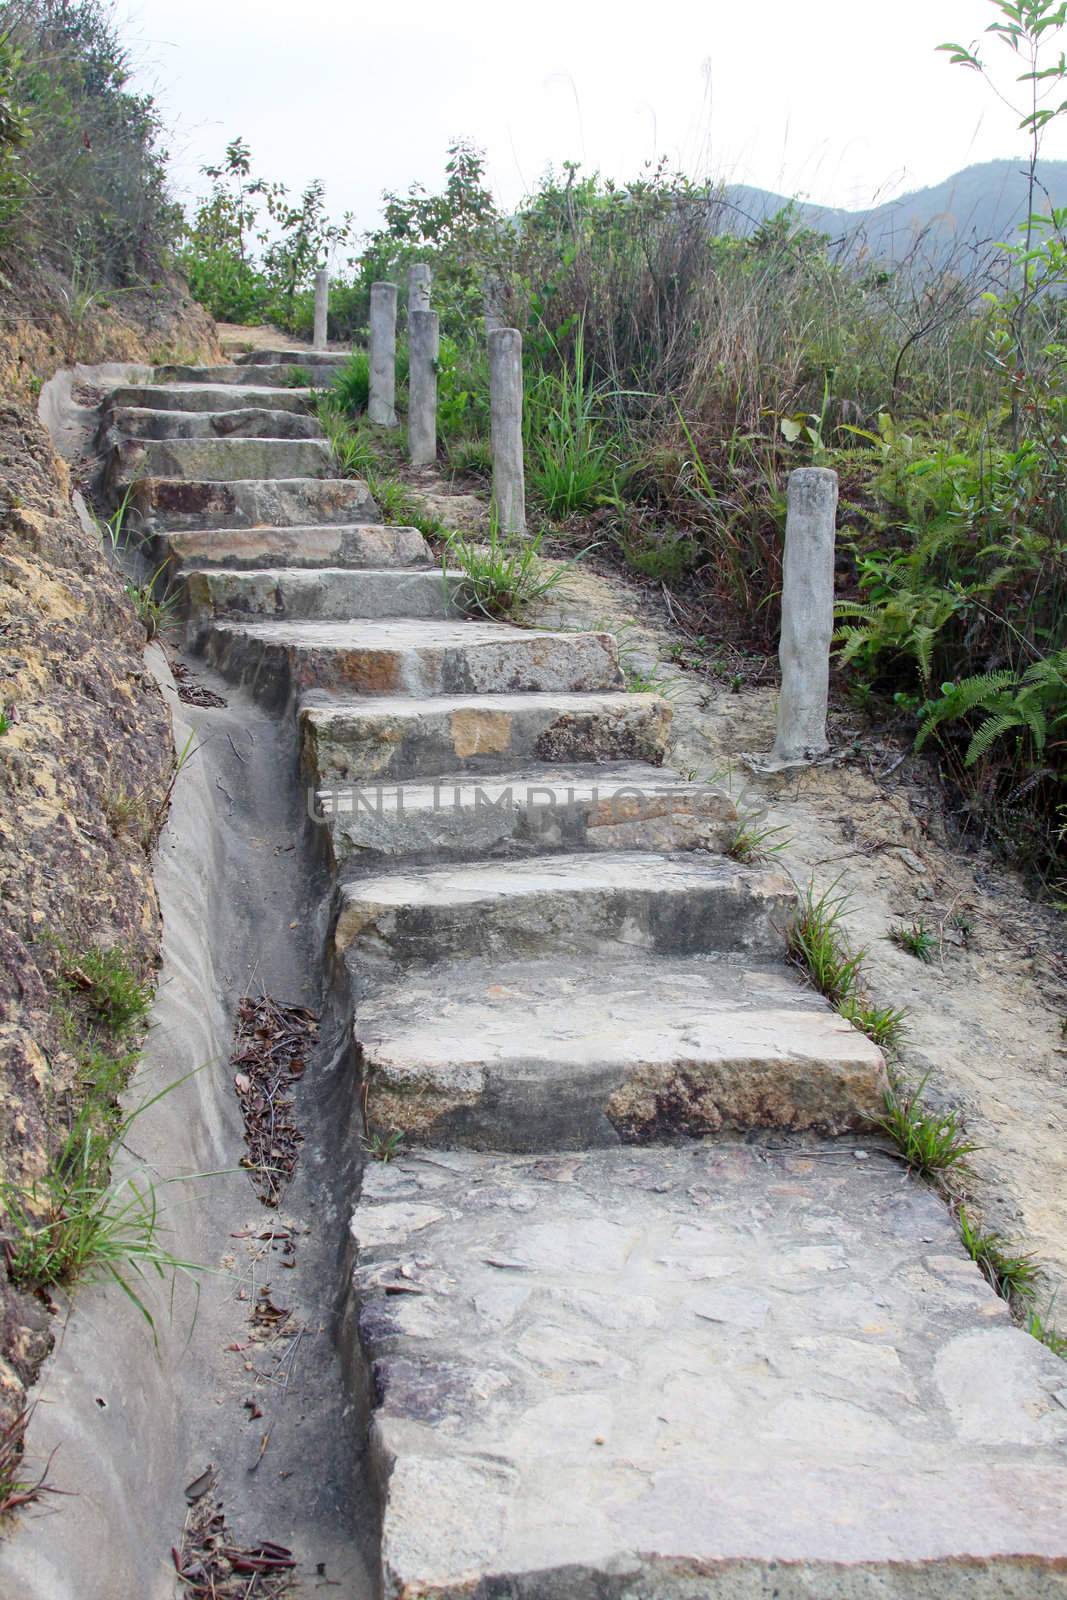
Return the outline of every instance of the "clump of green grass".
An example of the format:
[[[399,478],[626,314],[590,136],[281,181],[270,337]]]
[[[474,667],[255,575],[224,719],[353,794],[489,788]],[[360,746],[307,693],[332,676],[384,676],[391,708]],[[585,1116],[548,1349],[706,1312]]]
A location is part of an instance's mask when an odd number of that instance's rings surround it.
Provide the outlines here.
[[[462,578],[451,586],[452,601],[469,614],[493,618],[514,614],[556,588],[566,576],[567,566],[546,568],[539,557],[543,533],[514,542],[502,535],[495,514],[491,514],[488,543],[482,543],[455,533],[450,535],[442,555],[443,574],[460,569]]]
[[[789,931],[788,946],[790,959],[805,971],[815,988],[838,1009],[855,996],[863,961],[863,953],[854,953],[849,950],[841,931],[841,922],[848,896],[835,894],[836,883],[820,895],[815,893],[814,882],[810,882],[802,899],[798,914]]]
[[[999,1295],[1010,1303],[1031,1300],[1042,1277],[1033,1254],[1014,1253],[1002,1236],[995,1232],[984,1232],[976,1221],[972,1219],[961,1204],[958,1214],[958,1219],[962,1241],[972,1259],[976,1262],[991,1285]]]
[[[164,561],[144,584],[138,584],[129,579],[123,587],[146,631],[147,639],[150,642],[158,637],[166,626],[174,620],[181,600],[181,593],[167,586],[162,594],[157,593],[157,585],[168,565]]]
[[[366,480],[371,493],[382,512],[383,520],[388,524],[414,527],[427,539],[434,542],[448,539],[451,535],[441,518],[431,511],[424,500],[413,492],[400,479],[393,476],[368,476]]]
[[[839,1013],[884,1050],[892,1051],[900,1047],[906,1032],[907,1012],[903,1009],[877,1005],[861,995],[854,994],[838,1007]]]
[[[12,725],[12,721],[10,715],[5,711],[0,711],[0,738],[9,732]]]
[[[756,813],[740,817],[734,836],[727,849],[727,853],[732,859],[742,862],[754,863],[767,862],[787,848],[789,837],[785,826],[773,826],[763,822]]]
[[[622,536],[619,542],[625,562],[634,572],[660,583],[677,584],[693,570],[698,561],[698,548],[692,540],[681,534],[664,536]]]
[[[591,509],[615,497],[623,456],[623,440],[605,424],[603,412],[607,396],[603,386],[594,383],[585,355],[584,327],[579,323],[570,359],[560,361],[557,370],[544,370],[528,385],[524,399],[527,442],[527,482],[552,518],[563,518]]]
[[[364,350],[354,350],[345,365],[338,370],[331,382],[329,392],[330,398],[348,414],[354,416],[366,410],[369,398],[370,372],[369,353]]]
[[[296,388],[308,388],[313,387],[314,381],[308,369],[296,364],[287,364],[283,373],[281,381],[283,387]]]
[[[116,1037],[127,1036],[145,1016],[151,1003],[152,987],[142,977],[126,953],[119,946],[102,949],[93,946],[77,951],[58,941],[56,947],[60,967],[61,983],[68,993],[78,997],[87,1012],[90,1022],[105,1027]]]
[[[107,1278],[117,1283],[151,1326],[154,1321],[138,1289],[137,1280],[196,1270],[195,1264],[178,1259],[161,1242],[162,1227],[156,1188],[148,1179],[129,1176],[110,1181],[105,1173],[113,1151],[128,1132],[133,1116],[123,1120],[112,1143],[103,1150],[98,1134],[81,1119],[44,1175],[21,1185],[0,1183],[0,1221],[9,1273],[16,1285],[37,1290],[87,1280]]]
[[[370,1132],[361,1137],[361,1142],[371,1159],[384,1163],[389,1163],[402,1153],[402,1144],[403,1136],[398,1130],[385,1134]]]
[[[448,464],[454,473],[468,474],[487,479],[492,475],[492,452],[490,442],[485,439],[473,436],[465,436],[448,442],[446,447]]]
[[[893,943],[925,964],[932,963],[937,947],[937,937],[925,924],[924,919],[920,918],[909,924],[896,925],[890,928],[888,936]]]
[[[1062,1359],[1067,1360],[1067,1335],[1050,1323],[1047,1319],[1047,1314],[1042,1314],[1033,1308],[1027,1317],[1026,1328],[1029,1333]]]
[[[968,1157],[979,1147],[967,1138],[959,1109],[936,1110],[926,1106],[923,1099],[926,1081],[926,1077],[916,1086],[910,1088],[895,1083],[887,1092],[885,1114],[878,1124],[892,1139],[911,1170],[925,1178],[941,1183],[950,1172],[963,1176],[968,1172]]]

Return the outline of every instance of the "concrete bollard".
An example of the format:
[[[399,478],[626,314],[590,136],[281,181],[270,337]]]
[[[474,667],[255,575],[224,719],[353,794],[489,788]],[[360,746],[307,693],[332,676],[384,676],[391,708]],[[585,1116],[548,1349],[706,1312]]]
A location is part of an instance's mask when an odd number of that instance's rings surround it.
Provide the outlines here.
[[[398,425],[395,402],[396,330],[397,285],[386,282],[372,283],[370,296],[369,345],[370,374],[368,415],[370,422],[392,428]]]
[[[408,322],[409,362],[408,453],[412,465],[427,465],[436,461],[437,447],[437,361],[439,345],[439,321],[437,313],[422,309],[409,309]]]
[[[482,284],[485,328],[487,335],[500,329],[505,326],[502,311],[502,291],[500,280],[493,275],[487,274],[484,278]]]
[[[836,472],[820,468],[800,468],[789,474],[788,509],[783,568],[782,615],[779,653],[782,675],[775,745],[771,757],[771,766],[803,762],[828,751],[826,724],[830,652],[833,629],[835,537],[838,480]]]
[[[502,533],[526,534],[524,468],[522,427],[523,385],[521,332],[511,328],[497,328],[488,334],[493,477],[492,482],[492,500]]]
[[[329,275],[327,269],[322,269],[316,273],[315,286],[313,348],[318,351],[327,349],[328,327]]]
[[[429,311],[431,304],[431,269],[427,263],[414,263],[409,270],[408,305],[409,316],[415,311]]]

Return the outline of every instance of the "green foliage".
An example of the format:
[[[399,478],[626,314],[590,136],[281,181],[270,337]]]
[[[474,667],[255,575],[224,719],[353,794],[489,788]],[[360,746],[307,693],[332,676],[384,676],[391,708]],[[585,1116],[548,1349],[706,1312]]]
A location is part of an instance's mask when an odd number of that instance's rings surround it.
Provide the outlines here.
[[[699,550],[694,540],[687,535],[660,531],[651,533],[643,529],[635,532],[625,531],[619,535],[619,545],[628,567],[641,575],[660,583],[675,585],[682,581],[693,569],[699,559]]]
[[[369,398],[370,378],[369,354],[364,350],[355,350],[330,382],[329,398],[353,417],[366,410]]]
[[[890,928],[888,936],[893,943],[925,964],[931,964],[937,948],[937,939],[934,933],[926,927],[925,922],[921,918],[909,924],[902,924]]]
[[[1002,1236],[994,1232],[984,1232],[961,1204],[958,1215],[961,1237],[964,1246],[992,1286],[1001,1297],[1010,1302],[1027,1301],[1033,1297],[1042,1276],[1033,1255],[1013,1253]]]
[[[841,930],[841,923],[848,896],[835,894],[836,884],[819,895],[811,881],[802,898],[798,914],[789,931],[789,953],[792,960],[806,972],[814,987],[838,1009],[852,999],[856,993],[863,960],[862,953],[849,952]]]
[[[386,1134],[372,1131],[361,1136],[361,1142],[370,1158],[387,1165],[403,1152],[403,1134],[397,1130]]]
[[[351,216],[336,224],[327,216],[324,187],[319,179],[308,183],[296,201],[291,201],[284,185],[253,175],[250,148],[239,136],[227,145],[222,162],[201,169],[213,186],[187,221],[179,261],[194,295],[215,319],[255,325],[269,320],[294,335],[309,330],[312,318],[311,299],[314,274],[331,253],[350,239]]]
[[[164,264],[180,220],[166,193],[164,158],[158,146],[160,119],[152,98],[129,91],[130,66],[109,6],[102,0],[23,0],[0,6],[0,254],[26,264],[48,263],[96,295],[101,289],[126,287],[155,277]]]
[[[461,436],[448,442],[446,447],[448,463],[453,472],[474,475],[487,480],[492,473],[492,453],[489,441],[476,437]]]
[[[513,615],[556,588],[566,578],[567,564],[547,569],[539,558],[543,533],[516,541],[501,534],[497,517],[491,513],[488,543],[482,543],[455,533],[449,535],[442,556],[442,569],[447,582],[449,572],[461,571],[463,575],[459,582],[450,585],[453,602],[469,614],[492,618]]]
[[[104,1026],[117,1036],[128,1034],[144,1017],[151,1003],[152,990],[123,950],[117,947],[102,949],[92,945],[78,950],[58,940],[55,947],[63,985],[68,993],[78,996],[86,1008],[92,1021]]]
[[[878,1005],[862,995],[854,993],[838,1006],[840,1014],[871,1039],[876,1045],[888,1051],[896,1050],[902,1043],[906,1032],[906,1011],[902,1008]]]
[[[758,814],[742,815],[727,852],[735,860],[753,863],[767,862],[787,848],[789,839],[786,827],[766,824]]]
[[[608,396],[604,386],[593,383],[585,356],[584,328],[580,322],[574,333],[573,346],[568,359],[550,370],[542,367],[526,380],[524,403],[527,482],[552,518],[564,519],[576,513],[590,511],[614,495],[621,470],[621,439],[605,425],[604,409]]]
[[[979,1147],[965,1137],[959,1110],[932,1110],[923,1101],[926,1078],[913,1088],[896,1085],[886,1093],[886,1112],[879,1125],[893,1140],[909,1167],[918,1175],[934,1181],[943,1180],[946,1173],[964,1174],[968,1171],[967,1158]]]

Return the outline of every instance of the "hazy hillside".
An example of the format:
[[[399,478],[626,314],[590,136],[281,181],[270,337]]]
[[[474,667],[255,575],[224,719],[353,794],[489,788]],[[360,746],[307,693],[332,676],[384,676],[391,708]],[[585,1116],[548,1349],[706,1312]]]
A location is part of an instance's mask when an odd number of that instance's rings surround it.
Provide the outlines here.
[[[927,261],[941,264],[954,254],[982,253],[998,241],[1013,239],[1017,225],[1026,217],[1028,187],[1022,161],[1000,160],[971,166],[932,187],[922,189],[866,211],[853,212],[801,202],[796,209],[802,221],[855,250],[898,261],[915,251]],[[733,185],[726,192],[739,231],[746,231],[787,204],[787,197],[746,185]],[[1040,197],[1040,208],[1067,206],[1067,161],[1043,161],[1038,175],[1046,193]]]

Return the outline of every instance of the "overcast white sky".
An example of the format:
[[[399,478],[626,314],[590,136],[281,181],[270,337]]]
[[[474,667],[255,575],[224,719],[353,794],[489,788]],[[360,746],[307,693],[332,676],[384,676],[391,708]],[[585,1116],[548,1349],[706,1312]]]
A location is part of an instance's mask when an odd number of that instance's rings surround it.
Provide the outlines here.
[[[448,141],[465,134],[488,149],[490,179],[501,203],[513,206],[551,164],[571,159],[623,180],[662,154],[692,174],[747,182],[831,204],[858,207],[938,181],[971,162],[1018,154],[1024,145],[1011,117],[976,78],[933,52],[943,40],[974,40],[994,14],[987,0],[694,0],[433,0],[118,0],[142,86],[154,90],[167,120],[176,186],[184,199],[206,187],[197,170],[238,133],[250,143],[257,170],[298,189],[314,175],[325,179],[331,212],[354,211],[360,231],[375,225],[382,189],[440,183]],[[1067,158],[1067,128],[1050,134],[1045,155]],[[990,61],[1005,53],[990,39]]]

